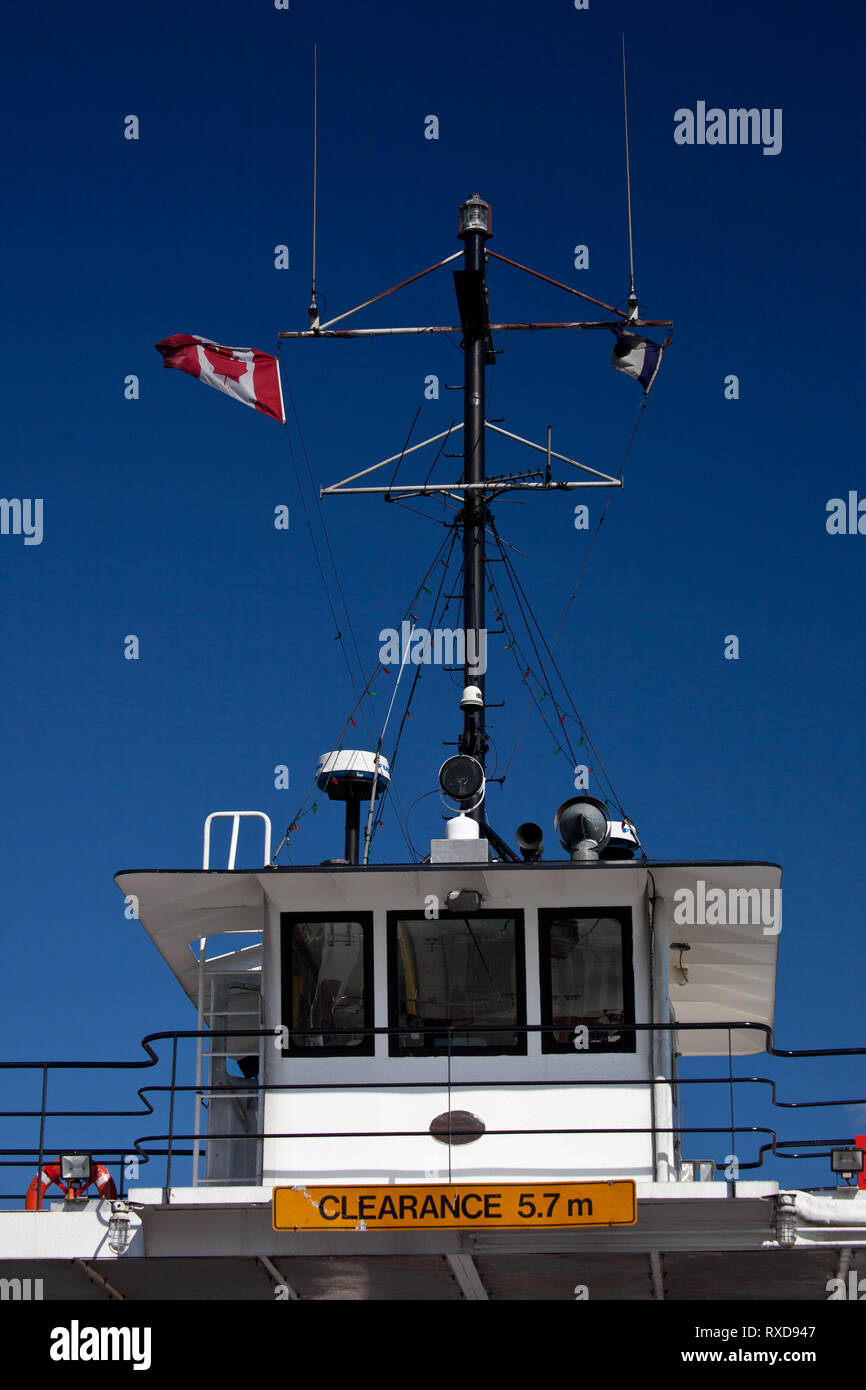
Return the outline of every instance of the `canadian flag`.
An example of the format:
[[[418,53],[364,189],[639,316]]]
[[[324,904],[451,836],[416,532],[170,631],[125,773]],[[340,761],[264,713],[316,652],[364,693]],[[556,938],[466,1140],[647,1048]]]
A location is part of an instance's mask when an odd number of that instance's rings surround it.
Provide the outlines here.
[[[278,363],[275,357],[254,349],[228,347],[196,335],[175,334],[157,343],[155,348],[163,355],[163,367],[181,369],[264,414],[286,423]]]

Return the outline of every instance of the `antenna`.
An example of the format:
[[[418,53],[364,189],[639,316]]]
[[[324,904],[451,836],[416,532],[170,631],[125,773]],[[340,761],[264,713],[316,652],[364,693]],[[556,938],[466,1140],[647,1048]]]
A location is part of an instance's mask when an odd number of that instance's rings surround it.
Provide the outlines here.
[[[312,234],[312,276],[311,301],[308,310],[311,329],[315,331],[319,325],[319,314],[317,305],[316,286],[316,227],[317,205],[317,45],[314,44],[313,141],[313,211]]]
[[[628,320],[633,321],[637,319],[638,309],[638,302],[635,289],[633,246],[629,148],[627,94],[625,37],[623,32],[622,39],[623,97],[624,107],[625,141],[627,196],[630,283],[628,306]]]

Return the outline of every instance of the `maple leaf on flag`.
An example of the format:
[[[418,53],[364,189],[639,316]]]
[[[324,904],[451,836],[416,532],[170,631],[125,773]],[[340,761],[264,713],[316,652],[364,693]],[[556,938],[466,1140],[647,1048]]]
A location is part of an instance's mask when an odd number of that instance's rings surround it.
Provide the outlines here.
[[[276,358],[255,349],[229,347],[196,335],[174,334],[156,344],[156,349],[162,354],[164,367],[180,369],[264,414],[286,424],[278,362]]]

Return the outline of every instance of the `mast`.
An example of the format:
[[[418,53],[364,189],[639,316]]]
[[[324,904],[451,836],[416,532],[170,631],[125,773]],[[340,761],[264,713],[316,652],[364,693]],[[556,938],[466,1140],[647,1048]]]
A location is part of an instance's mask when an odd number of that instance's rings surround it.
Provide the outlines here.
[[[488,748],[485,712],[486,627],[485,530],[491,523],[488,501],[506,491],[570,491],[587,488],[621,489],[623,480],[553,449],[549,426],[545,446],[485,420],[485,368],[496,363],[492,337],[493,330],[532,330],[613,331],[620,337],[622,328],[673,327],[670,320],[640,318],[633,283],[633,258],[630,247],[629,313],[485,247],[491,236],[491,207],[476,192],[461,205],[458,235],[465,245],[459,250],[320,324],[315,303],[311,305],[309,329],[278,332],[278,339],[372,338],[381,335],[453,334],[459,330],[452,324],[347,328],[344,321],[427,275],[462,259],[462,268],[453,271],[464,357],[464,420],[383,459],[319,490],[321,495],[381,494],[389,503],[408,497],[442,497],[463,503],[455,521],[462,529],[463,554],[462,599],[463,674],[462,729],[457,744],[460,755],[478,764],[476,769],[464,765],[457,780],[462,787],[475,779],[479,768],[483,779]],[[490,256],[606,311],[610,318],[588,320],[491,323],[487,287],[487,266]],[[373,475],[450,436],[463,429],[463,475],[457,482],[429,481],[432,468],[422,482],[396,482],[396,470],[386,486],[368,481]],[[545,457],[546,467],[486,477],[485,432],[489,429]],[[647,395],[664,349],[632,333],[627,353],[640,361],[616,364],[640,381]],[[513,851],[490,829],[481,801],[466,811],[504,858],[516,858]],[[553,476],[553,459],[577,471],[557,480]],[[347,824],[346,857],[355,854],[355,831]],[[373,778],[368,833],[380,776]],[[380,765],[376,754],[357,754],[371,760],[371,771]],[[645,373],[639,364],[650,354]],[[449,795],[462,800],[460,787]]]
[[[484,244],[490,235],[490,207],[476,193],[461,206],[459,236],[464,242],[464,269],[453,272],[463,334],[464,366],[464,483],[476,485],[464,493],[463,521],[463,618],[465,651],[464,670],[463,729],[459,744],[460,752],[476,758],[483,768],[487,749],[484,708],[486,636],[485,629],[485,526],[487,519],[487,497],[485,483],[485,366],[495,361],[491,339]],[[483,810],[479,807],[472,814],[476,820],[483,821]],[[480,700],[468,693],[473,686],[480,692]]]

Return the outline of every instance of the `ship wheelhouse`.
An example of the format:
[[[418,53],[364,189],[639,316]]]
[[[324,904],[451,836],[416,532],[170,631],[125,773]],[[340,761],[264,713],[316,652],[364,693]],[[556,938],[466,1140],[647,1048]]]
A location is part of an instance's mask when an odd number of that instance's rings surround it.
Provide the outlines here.
[[[266,1188],[341,1180],[379,1183],[615,1179],[665,1183],[682,1178],[675,1100],[676,1055],[727,1053],[760,1051],[764,1032],[711,1027],[714,1022],[772,1023],[777,937],[752,921],[718,927],[674,923],[682,891],[741,889],[754,896],[778,887],[781,872],[773,865],[690,865],[628,861],[510,863],[491,860],[485,840],[434,843],[431,862],[409,866],[349,865],[119,874],[118,887],[138,899],[142,924],[200,1011],[200,1024],[215,1034],[203,1045],[210,1072],[198,1071],[205,1108],[197,1120],[192,1186]],[[223,952],[219,937],[258,932],[261,941]]]

